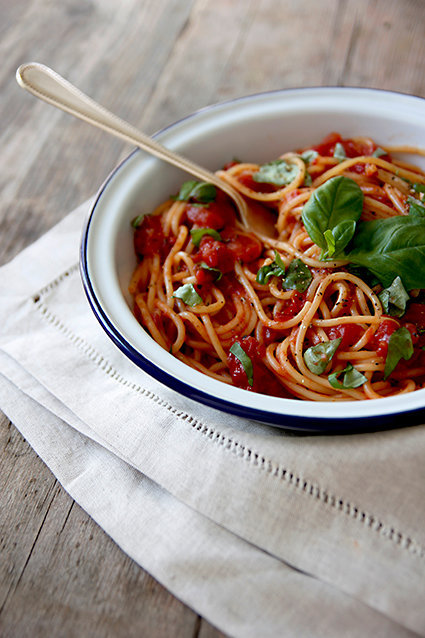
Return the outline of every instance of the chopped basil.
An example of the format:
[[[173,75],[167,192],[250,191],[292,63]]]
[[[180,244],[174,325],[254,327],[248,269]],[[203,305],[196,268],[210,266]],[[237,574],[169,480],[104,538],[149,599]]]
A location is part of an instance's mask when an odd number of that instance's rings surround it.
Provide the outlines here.
[[[139,215],[132,219],[131,224],[132,227],[136,228],[141,225],[142,222],[144,218],[144,215]]]
[[[323,251],[323,258],[329,257],[329,233],[325,236],[327,229],[332,233],[334,242],[332,254],[339,255],[352,238],[356,229],[356,224],[361,215],[363,206],[363,194],[360,188],[354,180],[343,176],[337,176],[329,180],[315,190],[305,205],[302,212],[302,220],[309,236]]]
[[[311,176],[306,170],[304,178],[304,185],[308,187],[312,185],[313,181]]]
[[[185,284],[181,286],[174,292],[173,297],[181,299],[186,304],[192,307],[203,303],[203,299],[197,292],[192,284]]]
[[[372,154],[372,157],[374,157],[378,158],[384,155],[387,155],[387,152],[383,149],[379,147],[378,146]]]
[[[299,172],[299,168],[294,164],[292,164],[283,159],[278,159],[260,166],[259,170],[252,175],[253,180],[260,183],[269,183],[278,186],[282,186],[290,184],[297,176]]]
[[[412,186],[414,191],[418,193],[425,193],[425,184],[421,183],[413,183],[413,185]]]
[[[318,152],[312,149],[309,149],[300,154],[301,158],[307,166],[315,160],[318,155]],[[311,186],[312,184],[312,179],[310,174],[306,171],[305,174],[304,181],[304,185],[307,186]]]
[[[351,250],[346,254],[346,258],[353,263],[367,268],[377,277],[384,287],[389,287],[396,277],[400,277],[406,290],[425,288],[425,216],[397,216],[383,219],[361,222],[357,224],[357,229],[350,246]]]
[[[347,158],[345,150],[343,146],[340,142],[337,142],[334,149],[333,157],[335,157],[340,162],[344,161]]]
[[[318,156],[318,152],[312,149],[308,149],[301,153],[300,157],[305,163],[307,165],[311,164]]]
[[[405,313],[407,300],[409,300],[409,296],[405,289],[399,276],[397,276],[389,287],[384,289],[379,295],[379,298],[382,304],[384,311],[387,315],[400,317]]]
[[[339,338],[320,343],[307,349],[303,354],[304,361],[309,370],[314,374],[319,375],[323,373],[334,355],[342,340],[342,338]]]
[[[336,389],[353,389],[358,387],[364,384],[367,380],[366,376],[360,372],[349,362],[346,367],[342,370],[333,373],[328,376],[328,380],[331,386]],[[344,375],[342,383],[337,379],[341,374],[345,374]]]
[[[258,271],[256,276],[256,280],[259,284],[263,285],[267,285],[272,276],[284,277],[286,268],[285,269],[285,265],[277,251],[275,251],[275,260],[269,264],[262,266]]]
[[[409,203],[409,215],[412,216],[425,216],[425,205],[415,198],[414,198],[410,196],[406,199]]]
[[[282,288],[287,289],[294,289],[300,292],[305,292],[312,281],[312,275],[310,270],[307,265],[303,263],[301,259],[294,259],[289,265],[286,275],[282,282]]]
[[[411,334],[407,328],[403,326],[398,329],[390,335],[387,354],[384,371],[384,379],[387,379],[388,377],[393,371],[401,359],[409,360],[413,354],[413,346]]]
[[[249,385],[253,387],[253,367],[251,359],[246,353],[238,342],[236,342],[231,346],[230,351],[240,362],[247,376]]]
[[[216,276],[215,281],[219,281],[222,278],[223,274],[220,269],[208,266],[205,262],[202,262],[198,265],[203,269],[216,274]]]
[[[214,229],[210,228],[198,228],[190,230],[191,238],[194,245],[198,247],[202,239],[206,235],[208,235],[219,241],[222,241],[220,233]]]
[[[256,280],[259,284],[264,285],[268,284],[272,276],[276,276],[282,278],[282,288],[288,290],[296,290],[303,293],[311,283],[312,277],[310,269],[299,259],[294,259],[290,264],[286,272],[285,265],[277,251],[275,251],[275,260],[271,263],[263,266],[257,271]]]
[[[195,179],[184,182],[176,198],[179,201],[186,201],[193,200],[200,203],[208,203],[214,200],[216,196],[216,187],[212,184],[205,182],[199,182]]]

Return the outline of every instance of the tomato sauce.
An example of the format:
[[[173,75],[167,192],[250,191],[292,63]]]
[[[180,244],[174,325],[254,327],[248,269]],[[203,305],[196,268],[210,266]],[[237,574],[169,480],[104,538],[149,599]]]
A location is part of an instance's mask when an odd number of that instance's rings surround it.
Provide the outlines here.
[[[265,365],[262,360],[265,355],[265,348],[253,337],[248,336],[236,340],[251,360],[253,371],[253,385],[249,384],[248,377],[241,362],[233,353],[229,353],[228,358],[229,369],[232,379],[234,385],[240,388],[251,391],[264,394],[281,397],[288,397],[289,395],[272,374]]]
[[[143,219],[142,223],[135,229],[134,238],[134,245],[135,251],[139,258],[146,256],[153,256],[159,253],[163,258],[167,255],[175,239],[166,238],[163,232],[160,216],[147,215]]]
[[[198,287],[206,286],[212,284],[218,275],[216,272],[200,267],[196,267],[195,270],[196,283]]]
[[[347,158],[352,158],[365,155],[365,156],[369,156],[373,154],[377,148],[376,144],[374,142],[367,140],[361,141],[350,139],[343,139],[339,133],[333,132],[326,136],[320,144],[312,147],[312,149],[317,151],[320,155],[329,157],[334,155],[336,145],[339,144],[343,147]],[[389,157],[387,154],[385,157]]]
[[[286,321],[294,317],[301,311],[305,304],[306,297],[306,293],[302,293],[294,291],[290,298],[286,302],[284,305],[279,308],[274,317],[275,320],[280,321]]]
[[[234,295],[243,296],[244,292],[244,288],[239,282],[233,274],[227,273],[221,278],[217,285],[226,297],[230,298]]]
[[[262,326],[261,331],[261,343],[265,346],[276,341],[282,341],[288,334],[290,330],[279,330],[266,326]]]
[[[420,348],[425,347],[425,304],[411,302],[406,312],[402,318],[404,325],[408,328],[412,335],[412,342]]]

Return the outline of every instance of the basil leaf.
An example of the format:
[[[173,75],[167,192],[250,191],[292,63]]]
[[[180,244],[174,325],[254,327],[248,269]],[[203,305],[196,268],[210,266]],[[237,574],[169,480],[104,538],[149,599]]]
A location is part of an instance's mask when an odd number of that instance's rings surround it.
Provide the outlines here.
[[[279,186],[288,185],[297,177],[299,170],[297,166],[282,159],[278,159],[260,166],[259,170],[252,175],[253,180],[259,183],[268,183]]]
[[[412,186],[414,191],[418,193],[425,193],[425,184],[421,183],[413,183],[413,185]]]
[[[389,287],[385,289],[379,294],[379,298],[382,304],[384,311],[387,315],[400,317],[405,313],[407,300],[409,300],[409,296],[404,287],[402,281],[398,275]]]
[[[379,147],[378,146],[372,154],[372,157],[374,157],[378,158],[384,155],[387,155],[387,152],[383,149]]]
[[[425,216],[425,205],[423,204],[418,200],[414,198],[409,196],[407,199],[409,203],[409,215],[412,216]]]
[[[355,233],[356,223],[353,221],[343,221],[331,230],[329,229],[324,232],[324,237],[327,243],[327,250],[323,255],[329,258],[333,256],[337,250],[337,246],[346,246],[349,242]]]
[[[342,370],[338,371],[328,375],[328,380],[331,386],[336,389],[353,389],[358,387],[362,385],[367,381],[367,377],[360,372],[350,363],[348,363],[347,367]],[[337,379],[341,374],[345,374],[344,375],[342,383]]]
[[[337,142],[334,149],[333,156],[334,157],[340,162],[344,161],[347,158],[345,150],[343,146],[340,142]]]
[[[209,271],[213,273],[218,273],[218,275],[216,277],[215,281],[219,281],[222,278],[223,274],[221,270],[220,269],[208,266],[205,262],[202,262],[198,265],[203,269]]]
[[[261,285],[267,285],[271,277],[275,275],[274,270],[273,264],[272,263],[263,266],[259,269],[256,275],[256,281]]]
[[[425,217],[413,216],[398,216],[384,219],[361,222],[357,225],[357,229],[351,245],[351,249],[346,256],[351,262],[367,268],[377,277],[384,287],[388,287],[398,275],[401,279],[406,290],[418,288],[425,288]]]
[[[334,236],[331,230],[327,229],[324,233],[324,236],[327,243],[327,253],[330,258],[335,252],[336,244]]]
[[[285,265],[277,251],[275,251],[275,260],[271,263],[267,265],[262,266],[258,271],[256,276],[256,280],[259,284],[264,285],[268,283],[272,276],[283,277],[285,274]]]
[[[289,264],[286,276],[282,282],[282,287],[285,289],[294,289],[300,292],[304,292],[310,284],[312,280],[312,275],[310,270],[307,265],[304,264],[301,259],[295,259]]]
[[[214,200],[216,196],[216,187],[212,184],[204,182],[199,182],[196,180],[190,180],[183,183],[176,199],[179,201],[188,201],[191,199],[201,203],[208,203]]]
[[[363,193],[355,181],[343,176],[339,176],[330,179],[315,190],[305,205],[302,212],[302,220],[309,236],[324,252],[323,256],[326,258],[328,254],[328,243],[324,234],[328,230],[332,231],[335,241],[335,254],[339,254],[349,242],[354,234],[357,222],[361,216],[363,205]]]
[[[208,235],[219,241],[222,241],[220,233],[214,229],[210,228],[198,228],[190,230],[192,242],[196,247],[198,247],[202,239],[205,235]]]
[[[401,359],[409,360],[413,354],[413,346],[411,334],[407,328],[403,326],[392,333],[389,339],[387,356],[386,358],[384,372],[384,379],[387,379],[388,377],[393,371]]]
[[[353,236],[355,232],[356,228],[356,221],[343,221],[331,230],[333,234],[336,246],[345,246],[349,243]],[[341,248],[337,252],[341,252]]]
[[[308,369],[314,374],[319,375],[323,373],[334,355],[342,340],[342,338],[338,338],[333,340],[320,343],[307,349],[303,354],[304,361]]]
[[[143,215],[139,215],[137,216],[131,220],[131,226],[134,228],[136,228],[140,226],[145,216]]]
[[[279,253],[275,250],[275,264],[280,268],[283,270],[285,270],[285,264],[282,259]]]
[[[251,359],[246,353],[238,342],[236,342],[231,346],[230,351],[240,362],[247,376],[249,385],[253,387],[253,367]]]
[[[177,196],[176,199],[180,201],[188,201],[190,198],[191,193],[194,188],[196,188],[199,183],[197,180],[190,180],[183,183]]]
[[[181,286],[174,292],[173,297],[182,299],[186,304],[192,307],[203,303],[203,299],[197,292],[193,285],[194,284],[185,284]]]

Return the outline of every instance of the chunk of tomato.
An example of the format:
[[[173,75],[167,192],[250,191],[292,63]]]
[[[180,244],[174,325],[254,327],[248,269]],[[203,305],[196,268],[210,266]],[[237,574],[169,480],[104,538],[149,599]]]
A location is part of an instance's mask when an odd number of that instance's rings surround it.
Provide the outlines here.
[[[326,156],[333,156],[334,149],[336,144],[342,142],[342,138],[340,134],[335,132],[333,132],[328,135],[317,145],[311,148],[319,153],[319,155]]]
[[[235,256],[225,243],[215,239],[209,235],[205,235],[200,242],[199,253],[199,259],[205,262],[209,267],[218,269],[223,273],[229,272],[233,269],[235,261]]]
[[[367,345],[373,350],[376,350],[377,354],[385,359],[388,351],[388,344],[391,334],[400,327],[400,324],[394,319],[384,316],[374,334]]]
[[[341,338],[342,339],[341,343],[339,347],[343,349],[350,347],[356,343],[360,338],[365,330],[357,324],[352,324],[341,324],[334,327],[329,328],[327,333],[330,340]]]
[[[262,250],[262,245],[260,240],[251,234],[245,234],[238,233],[235,229],[227,227],[222,231],[221,236],[225,243],[228,249],[233,255],[235,259],[245,263],[251,262],[260,257]]]
[[[414,302],[410,303],[406,312],[402,319],[404,325],[408,328],[412,335],[412,343],[421,347],[425,346],[425,304],[424,304]]]
[[[215,200],[205,205],[195,204],[188,204],[186,211],[188,220],[195,226],[204,228],[205,227],[212,228],[216,230],[220,230],[225,226],[233,226],[236,218],[234,208],[227,195],[221,191],[217,191]]]
[[[171,243],[165,236],[162,227],[161,220],[159,216],[146,215],[143,219],[142,223],[137,227],[134,233],[134,245],[136,254],[140,257],[147,256],[152,256],[159,253],[161,254],[165,253],[169,250]]]

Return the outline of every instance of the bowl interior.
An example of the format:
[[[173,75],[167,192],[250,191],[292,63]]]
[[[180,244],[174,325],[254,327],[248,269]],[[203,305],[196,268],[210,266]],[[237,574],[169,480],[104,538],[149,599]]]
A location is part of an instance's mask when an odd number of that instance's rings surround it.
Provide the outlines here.
[[[183,181],[190,178],[187,174],[139,151],[135,151],[111,174],[100,191],[89,218],[82,245],[83,276],[92,305],[103,326],[121,349],[139,365],[168,385],[210,405],[277,424],[291,418],[330,419],[363,418],[390,415],[409,409],[420,409],[425,403],[425,389],[410,394],[407,402],[401,397],[359,402],[340,403],[322,403],[265,397],[231,387],[207,377],[183,364],[167,353],[142,329],[131,312],[131,300],[127,288],[135,263],[130,222],[136,215],[150,213],[160,203],[176,192]],[[284,152],[315,144],[333,130],[345,137],[363,135],[372,137],[378,144],[389,145],[403,144],[425,148],[424,100],[412,96],[365,89],[316,88],[275,92],[247,97],[207,108],[172,125],[159,133],[157,139],[170,149],[175,150],[213,171],[234,158],[260,163],[275,159]],[[415,156],[415,162],[425,167],[424,157],[420,162]]]

